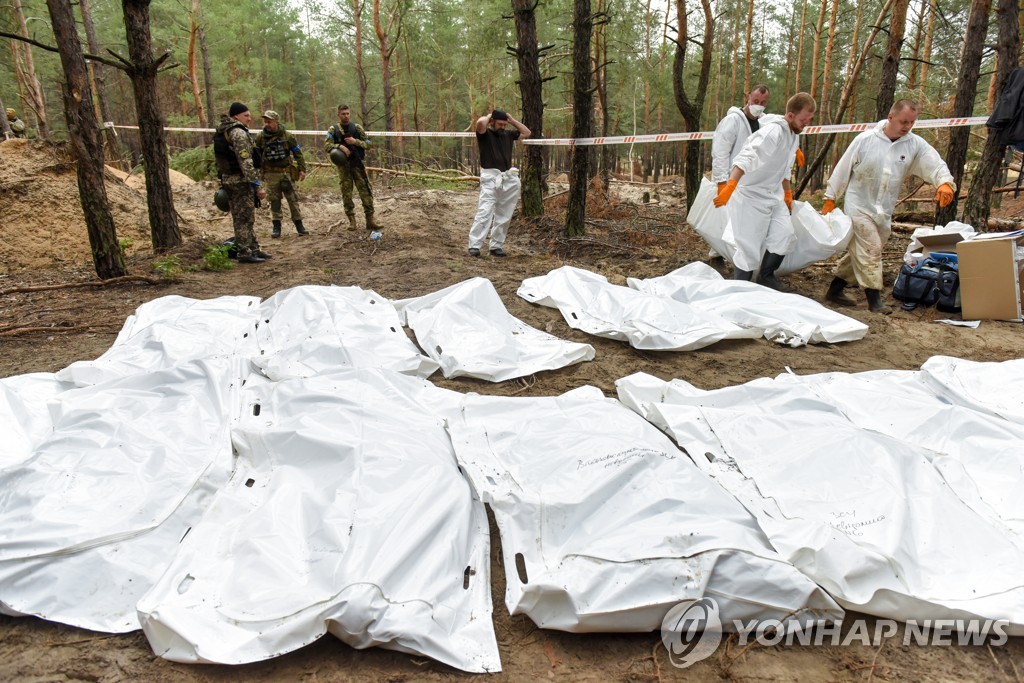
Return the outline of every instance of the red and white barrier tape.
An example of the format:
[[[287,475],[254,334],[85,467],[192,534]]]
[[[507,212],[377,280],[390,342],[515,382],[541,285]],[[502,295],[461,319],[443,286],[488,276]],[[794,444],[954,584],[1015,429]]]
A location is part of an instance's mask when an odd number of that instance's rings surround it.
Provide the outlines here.
[[[711,140],[715,132],[704,131],[605,137],[533,139],[524,140],[524,144],[554,146],[591,146],[652,143],[697,140]],[[968,118],[950,118],[919,120],[915,123],[914,129],[940,128],[984,125],[988,117],[970,117]],[[805,126],[803,135],[813,135],[834,133],[859,132],[872,129],[878,122],[822,125]],[[470,138],[475,136],[474,132],[415,132],[371,131],[366,134],[371,137],[415,137]],[[166,127],[167,132],[190,132],[213,133],[214,129],[200,128]],[[325,135],[325,131],[305,130],[288,130],[294,135]],[[107,121],[106,127],[137,130],[138,126],[117,125]]]

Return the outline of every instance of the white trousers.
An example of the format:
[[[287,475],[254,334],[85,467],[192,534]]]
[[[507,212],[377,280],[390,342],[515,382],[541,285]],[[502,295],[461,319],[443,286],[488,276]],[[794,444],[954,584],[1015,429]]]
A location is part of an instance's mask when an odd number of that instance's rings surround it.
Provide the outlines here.
[[[508,227],[520,196],[521,184],[518,169],[512,168],[504,172],[493,169],[481,169],[480,178],[480,191],[478,207],[469,235],[469,248],[481,249],[486,238],[490,233],[490,250],[502,247],[506,239]]]
[[[795,236],[789,211],[781,196],[781,189],[778,196],[774,196],[751,192],[744,192],[742,184],[735,192],[730,202],[726,205],[731,223],[737,248],[733,263],[738,269],[752,272],[758,270],[765,251],[780,255],[787,254],[795,242]]]

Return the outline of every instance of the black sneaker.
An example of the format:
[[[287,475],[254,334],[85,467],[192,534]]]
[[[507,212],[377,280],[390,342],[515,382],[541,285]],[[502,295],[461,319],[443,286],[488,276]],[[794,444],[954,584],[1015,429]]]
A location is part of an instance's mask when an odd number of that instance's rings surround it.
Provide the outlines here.
[[[257,257],[264,260],[268,260],[273,258],[271,254],[266,252],[262,250],[258,250],[256,253]]]
[[[237,260],[240,263],[249,263],[253,264],[262,263],[266,260],[254,254],[249,255],[243,255],[238,257]]]
[[[469,248],[468,251],[469,255],[473,257],[480,257],[481,254],[480,249],[476,248]]]
[[[490,249],[490,255],[497,257],[505,257],[508,255],[501,247],[497,248]]]

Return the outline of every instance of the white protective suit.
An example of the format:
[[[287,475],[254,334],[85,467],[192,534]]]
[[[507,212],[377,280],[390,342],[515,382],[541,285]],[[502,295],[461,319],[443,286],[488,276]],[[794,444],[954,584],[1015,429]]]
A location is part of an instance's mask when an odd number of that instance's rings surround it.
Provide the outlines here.
[[[726,207],[737,247],[733,263],[736,268],[746,271],[757,271],[765,250],[781,255],[788,253],[795,240],[789,211],[784,201],[783,180],[788,179],[799,144],[799,136],[791,130],[784,116],[766,115],[760,119],[760,129],[749,136],[742,149],[732,163],[745,172]]]
[[[711,182],[716,183],[726,182],[729,178],[734,160],[751,134],[750,121],[742,109],[738,107],[731,107],[716,128],[712,142],[712,163]]]
[[[490,249],[501,248],[505,242],[508,228],[520,195],[521,185],[518,169],[514,167],[504,172],[491,168],[482,168],[480,172],[480,191],[478,207],[469,235],[469,248],[481,249],[485,240],[490,232]]]
[[[844,211],[851,218],[853,235],[847,251],[837,266],[835,275],[849,282],[856,281],[862,288],[882,290],[882,250],[891,233],[891,219],[903,180],[909,175],[914,175],[935,186],[947,183],[956,190],[953,176],[936,150],[920,137],[911,132],[894,141],[888,138],[884,130],[887,120],[882,120],[872,129],[859,134],[848,147],[835,167],[827,183],[825,199],[835,200],[846,191]]]

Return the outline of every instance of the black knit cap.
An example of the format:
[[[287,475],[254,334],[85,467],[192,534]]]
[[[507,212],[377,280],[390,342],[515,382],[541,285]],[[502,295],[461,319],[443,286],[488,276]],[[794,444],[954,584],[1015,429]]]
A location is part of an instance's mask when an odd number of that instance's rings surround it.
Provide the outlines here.
[[[496,120],[507,121],[509,117],[505,111],[498,109],[494,109],[491,115],[492,120]]]
[[[235,102],[230,105],[228,112],[229,116],[233,117],[250,110],[245,104],[239,102]]]

